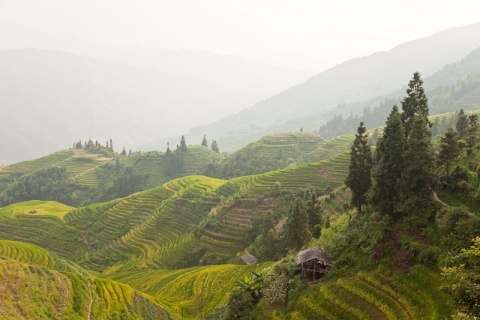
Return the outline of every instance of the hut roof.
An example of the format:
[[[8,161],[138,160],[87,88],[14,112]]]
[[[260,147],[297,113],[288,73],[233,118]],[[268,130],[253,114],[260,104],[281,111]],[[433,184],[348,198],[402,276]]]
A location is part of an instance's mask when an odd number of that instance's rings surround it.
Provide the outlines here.
[[[332,262],[323,249],[317,246],[318,247],[314,247],[303,250],[298,253],[297,260],[297,265],[302,263],[316,259],[325,265],[331,265]]]
[[[254,256],[250,254],[245,254],[240,257],[240,259],[246,264],[255,264],[259,263],[259,260]]]

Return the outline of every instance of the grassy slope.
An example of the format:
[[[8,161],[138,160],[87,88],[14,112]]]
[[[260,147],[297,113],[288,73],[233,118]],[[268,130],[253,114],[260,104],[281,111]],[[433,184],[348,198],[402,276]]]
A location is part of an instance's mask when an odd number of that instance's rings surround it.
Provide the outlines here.
[[[32,200],[29,201],[18,203],[6,207],[0,208],[0,215],[5,216],[12,218],[20,215],[43,216],[50,216],[57,217],[63,220],[65,214],[72,210],[74,208],[58,202],[52,201],[46,201]]]
[[[344,277],[330,280],[318,285],[311,287],[303,293],[290,309],[294,310],[288,314],[293,319],[312,319],[317,318],[330,319],[438,319],[449,318],[453,311],[447,295],[439,291],[440,281],[440,275],[423,267],[418,266],[406,273],[395,273],[383,268],[368,272],[359,272],[349,277]]]
[[[0,292],[0,317],[7,319],[150,319],[168,319],[169,315],[164,306],[152,297],[133,289],[127,285],[108,279],[104,279],[91,276],[88,272],[72,264],[51,255],[48,251],[36,246],[19,242],[0,240],[0,282],[3,286]]]
[[[114,276],[113,279],[127,283],[133,287],[157,298],[163,303],[168,306],[174,315],[184,317],[199,317],[200,314],[206,315],[225,305],[229,295],[238,280],[243,279],[244,275],[256,270],[260,270],[270,264],[266,263],[261,265],[230,265],[230,264],[211,266],[198,267],[178,270],[148,270],[137,272],[130,272]]]

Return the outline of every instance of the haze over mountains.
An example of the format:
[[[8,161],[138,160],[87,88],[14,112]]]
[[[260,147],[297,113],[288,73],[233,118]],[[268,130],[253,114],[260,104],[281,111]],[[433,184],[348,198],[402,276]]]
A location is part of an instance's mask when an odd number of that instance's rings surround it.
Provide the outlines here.
[[[65,45],[67,50],[78,54],[56,51],[51,42],[35,42],[39,46],[48,49],[23,49],[31,39],[13,39],[7,28],[0,35],[3,50],[0,54],[0,117],[5,120],[0,129],[2,135],[0,163],[6,164],[39,156],[71,146],[73,142],[90,138],[103,141],[112,138],[117,151],[123,146],[134,150],[142,146],[146,149],[165,149],[167,141],[177,144],[179,135],[196,126],[187,133],[187,143],[199,143],[204,135],[219,142],[221,151],[232,151],[268,133],[289,130],[299,130],[301,125],[309,129],[315,128],[339,111],[334,108],[339,104],[361,101],[395,92],[407,82],[413,71],[418,70],[426,77],[448,64],[458,61],[480,46],[480,23],[472,25],[440,32],[430,37],[402,44],[390,50],[351,60],[323,72],[305,82],[290,88],[235,114],[227,115],[253,104],[305,79],[305,73],[268,66],[246,60],[187,50],[171,51],[157,48],[131,47],[103,47],[84,44],[71,39]],[[9,45],[20,50],[5,50]],[[197,126],[215,121],[212,125]]]
[[[251,141],[269,133],[293,130],[299,130],[301,126],[312,125],[312,117],[316,120],[310,129],[317,128],[321,123],[342,111],[334,108],[339,105],[362,101],[396,92],[404,86],[414,71],[420,71],[424,78],[439,70],[446,65],[461,59],[480,46],[480,23],[444,31],[425,38],[403,43],[388,51],[375,53],[369,56],[350,60],[323,72],[303,83],[297,85],[251,107],[212,124],[208,126],[193,128],[186,137],[197,141],[202,134],[215,137],[224,150],[241,147],[246,141]],[[363,107],[355,111],[361,114]],[[437,85],[446,85],[445,80]]]
[[[59,149],[68,148],[75,140],[92,138],[103,141],[110,138],[128,148],[137,149],[140,145],[158,141],[160,137],[185,132],[194,125],[211,122],[250,105],[306,78],[305,72],[271,66],[235,57],[226,57],[199,51],[187,50],[172,51],[160,48],[148,48],[139,46],[115,47],[92,45],[66,37],[56,36],[55,40],[49,40],[48,35],[1,25],[0,37],[1,59],[0,64],[2,89],[0,93],[1,117],[9,120],[1,129],[3,136],[7,138],[0,145],[3,151],[0,162],[4,164],[40,156]],[[34,49],[32,45],[43,49]]]

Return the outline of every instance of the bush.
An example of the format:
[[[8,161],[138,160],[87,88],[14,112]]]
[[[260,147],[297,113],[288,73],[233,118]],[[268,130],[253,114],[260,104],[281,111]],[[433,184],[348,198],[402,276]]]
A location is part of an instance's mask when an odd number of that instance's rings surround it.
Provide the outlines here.
[[[228,303],[227,308],[226,319],[243,320],[247,320],[252,319],[252,312],[255,306],[255,302],[250,293],[240,289],[235,289],[231,294]]]

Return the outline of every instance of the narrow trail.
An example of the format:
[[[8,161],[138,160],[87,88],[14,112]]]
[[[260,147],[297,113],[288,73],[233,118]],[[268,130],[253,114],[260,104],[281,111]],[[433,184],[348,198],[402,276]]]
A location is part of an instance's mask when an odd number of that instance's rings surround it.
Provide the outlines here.
[[[451,206],[447,204],[440,199],[435,191],[433,193],[434,200],[438,202],[444,206],[448,208],[451,207]],[[465,208],[465,212],[471,217],[478,219],[480,219],[478,216],[473,213],[469,211]]]
[[[87,320],[91,320],[91,311],[93,302],[93,298],[91,288],[90,281],[88,281],[87,284],[88,284],[89,294],[90,299],[89,304],[88,311]]]
[[[448,205],[440,199],[439,198],[436,192],[434,190],[433,195],[434,199],[438,202],[444,206],[449,207],[449,205]]]

